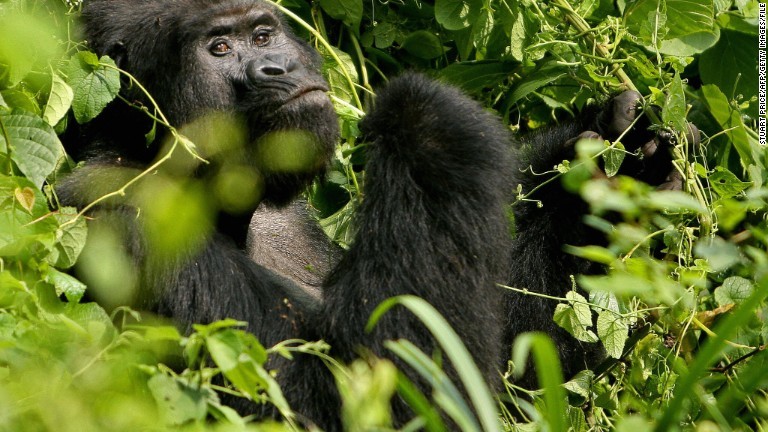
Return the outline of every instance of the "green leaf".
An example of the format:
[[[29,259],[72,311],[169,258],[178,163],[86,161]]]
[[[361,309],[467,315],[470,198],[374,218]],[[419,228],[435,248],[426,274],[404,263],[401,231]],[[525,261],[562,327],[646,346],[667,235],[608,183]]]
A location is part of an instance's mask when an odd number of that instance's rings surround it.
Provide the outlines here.
[[[341,62],[341,64],[336,61],[329,53],[323,52],[324,61],[323,68],[323,74],[327,79],[331,89],[331,94],[341,100],[348,102],[353,100],[355,91],[354,86],[351,86],[345,72],[349,74],[353,84],[358,83],[357,69],[350,55],[334,47],[333,48],[334,52]]]
[[[460,30],[468,27],[476,22],[483,6],[482,0],[436,0],[434,5],[435,11],[435,17],[438,22],[448,30]]]
[[[592,245],[576,247],[567,244],[564,248],[565,251],[573,255],[592,261],[608,265],[612,263],[617,259],[617,255],[612,251],[604,247]]]
[[[74,93],[71,87],[56,73],[52,73],[51,91],[50,91],[47,103],[43,112],[43,118],[49,125],[54,126],[65,116],[71,105],[74,97]]]
[[[87,332],[92,339],[98,341],[102,344],[107,344],[113,341],[117,335],[117,331],[110,318],[102,307],[97,304],[92,302],[86,303],[80,303],[70,302],[66,304],[64,311],[65,316],[69,318]]]
[[[760,149],[756,139],[749,136],[746,131],[747,129],[739,113],[729,104],[729,100],[717,86],[712,84],[702,86],[701,91],[704,96],[706,104],[710,112],[720,125],[737,151],[742,160],[743,166],[756,165],[758,161],[762,160],[762,155],[764,150]]]
[[[554,313],[553,320],[561,327],[567,331],[577,339],[586,342],[597,342],[598,338],[588,327],[592,327],[592,319],[591,312],[586,299],[581,294],[571,291],[566,294],[566,298],[570,301],[568,304],[562,303],[558,304]]]
[[[709,183],[713,190],[722,198],[729,198],[735,196],[749,187],[753,183],[749,182],[743,182],[734,174],[726,168],[721,166],[717,166],[714,171],[709,177]]]
[[[158,374],[149,379],[147,385],[167,425],[181,425],[190,421],[200,421],[205,419],[207,412],[208,389],[200,387],[193,387],[178,379],[162,374]]]
[[[45,20],[33,15],[5,9],[0,6],[0,64],[6,65],[6,78],[10,87],[16,85],[38,66],[53,59],[57,54],[58,48],[56,38],[52,32],[55,27],[54,23]]]
[[[706,259],[711,269],[716,272],[722,271],[727,269],[741,261],[741,254],[738,247],[732,243],[726,241],[719,237],[715,237],[710,239],[701,239],[696,245],[694,249],[697,256]]]
[[[689,194],[681,191],[675,191],[661,190],[659,191],[653,191],[649,193],[649,199],[646,205],[650,208],[668,211],[692,212],[706,215],[707,209],[693,197]]]
[[[58,225],[53,217],[44,217],[50,214],[45,197],[28,179],[17,177],[0,177],[0,256],[16,256],[17,260],[24,255],[42,253],[44,254],[53,247],[56,229]],[[25,190],[34,192],[34,198],[25,197],[26,203],[20,203],[16,197],[18,190]],[[43,251],[39,250],[42,245]],[[31,202],[32,207],[28,208]]]
[[[84,51],[76,54],[70,60],[68,70],[68,82],[72,87],[74,94],[72,104],[72,108],[78,123],[85,123],[96,117],[117,95],[120,89],[120,77],[113,60],[106,56],[101,57],[98,62],[94,61],[95,57],[93,53]]]
[[[553,82],[567,75],[569,70],[555,62],[547,62],[535,71],[529,74],[517,83],[514,87],[510,95],[507,99],[506,104],[510,106],[514,104],[540,88]]]
[[[64,294],[69,302],[78,303],[86,291],[86,286],[81,282],[75,278],[65,273],[63,273],[53,268],[49,268],[45,275],[45,281],[54,286],[58,295]]]
[[[590,370],[582,370],[570,380],[563,385],[566,390],[578,396],[585,401],[589,399],[591,391],[590,390],[592,382],[595,376],[594,372]]]
[[[686,112],[687,110],[685,96],[682,81],[678,73],[675,76],[667,91],[666,99],[662,111],[662,120],[665,125],[670,125],[676,131],[687,131]]]
[[[56,237],[57,241],[54,253],[49,261],[55,266],[59,268],[68,268],[74,265],[85,244],[87,235],[87,227],[84,217],[77,218],[77,212],[76,208],[66,207],[59,209],[58,213],[54,215],[59,224],[59,228],[56,232]]]
[[[5,105],[13,109],[18,109],[39,115],[42,114],[33,94],[22,88],[11,89],[1,90],[0,93],[4,99]]]
[[[608,147],[606,151],[601,155],[604,163],[604,171],[608,177],[612,177],[617,174],[626,155],[625,147],[619,141]]]
[[[633,34],[642,38],[643,43],[650,45],[656,42],[660,52],[671,55],[680,56],[688,56],[702,52],[714,44],[717,40],[717,32],[714,19],[714,6],[712,0],[695,1],[689,0],[637,0],[628,5],[624,15],[628,30]]]
[[[538,41],[541,25],[540,18],[528,8],[518,2],[510,2],[508,11],[502,15],[504,20],[502,23],[507,29],[507,31],[510,36],[507,42],[510,52],[515,59],[522,62],[527,59],[532,60],[538,60],[546,52],[540,49],[535,52],[531,52],[531,46]]]
[[[754,293],[754,285],[750,280],[737,276],[731,276],[723,281],[722,285],[714,290],[714,296],[718,306],[722,306],[730,304],[740,304],[746,299]]]
[[[252,398],[256,398],[260,390],[267,389],[270,384],[264,377],[269,375],[262,369],[267,357],[266,350],[252,334],[240,330],[226,329],[209,335],[205,339],[210,355],[228,379],[239,389]]]
[[[57,136],[52,127],[39,117],[16,109],[11,114],[5,115],[0,112],[0,117],[11,141],[10,146],[5,141],[4,135],[0,134],[0,152],[9,152],[12,159],[24,175],[32,181],[36,188],[40,189],[48,175],[52,173],[58,161],[63,155],[63,148]]]
[[[460,87],[465,91],[469,93],[478,94],[486,89],[493,88],[506,79],[512,71],[516,68],[516,64],[509,62],[487,60],[489,61],[467,62],[454,63],[440,70],[439,77],[453,84]]]
[[[597,325],[597,329],[598,335],[604,346],[608,355],[614,358],[620,358],[623,352],[626,341],[628,337],[628,324],[622,316],[609,311],[602,311],[598,314]]]
[[[732,96],[743,95],[745,100],[757,95],[758,87],[758,71],[755,65],[757,55],[758,39],[756,35],[752,35],[725,29],[721,31],[720,40],[713,47],[702,54],[699,61],[699,71],[701,79],[704,84],[711,84],[717,86],[725,95]],[[752,115],[757,114],[757,104],[752,104],[750,110]]]
[[[328,15],[335,19],[340,20],[347,26],[353,29],[357,29],[359,27],[363,13],[363,0],[319,0],[319,4]]]
[[[429,60],[441,56],[443,53],[444,49],[438,37],[430,31],[423,30],[419,30],[409,34],[407,38],[402,42],[401,47],[416,57]]]

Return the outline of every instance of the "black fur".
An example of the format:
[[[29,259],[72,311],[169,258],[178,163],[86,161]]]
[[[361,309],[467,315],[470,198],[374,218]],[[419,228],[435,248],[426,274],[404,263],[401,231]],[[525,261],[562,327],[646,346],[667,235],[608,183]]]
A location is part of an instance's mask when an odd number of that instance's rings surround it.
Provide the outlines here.
[[[371,335],[363,332],[372,310],[386,298],[402,294],[419,295],[437,308],[461,336],[488,382],[495,388],[512,339],[522,331],[543,330],[555,337],[569,374],[584,367],[592,349],[580,346],[552,322],[553,302],[510,294],[495,285],[500,282],[561,297],[571,286],[568,275],[593,271],[589,265],[562,252],[562,245],[592,242],[595,235],[580,224],[585,205],[554,183],[535,196],[544,202],[543,208],[523,203],[515,207],[517,236],[511,239],[507,211],[515,184],[527,191],[543,180],[521,169],[529,166],[541,173],[571,155],[568,141],[587,129],[602,132],[613,118],[587,113],[580,122],[551,129],[516,145],[499,119],[453,88],[415,74],[405,74],[380,90],[374,107],[361,126],[370,145],[363,202],[356,215],[357,238],[317,291],[296,277],[291,265],[306,265],[291,258],[291,251],[262,239],[271,221],[258,220],[249,240],[253,253],[281,254],[279,266],[269,267],[270,257],[249,256],[241,249],[252,208],[238,212],[218,211],[218,232],[201,234],[204,246],[180,250],[170,256],[154,254],[142,233],[151,216],[137,211],[132,196],[104,203],[94,213],[93,227],[116,226],[125,241],[125,253],[140,276],[137,306],[172,318],[182,327],[229,317],[245,321],[266,346],[287,338],[324,339],[332,345],[332,355],[347,363],[355,358],[362,347],[379,356],[388,356],[383,341],[404,338],[431,354],[436,345],[422,324],[406,311],[397,308],[384,316]],[[279,207],[257,212],[255,217],[275,217],[275,228],[297,218],[295,207],[280,215],[279,206],[291,201],[310,180],[322,174],[338,132],[336,120],[327,96],[317,90],[328,89],[319,72],[319,55],[294,36],[271,5],[255,0],[89,0],[83,14],[87,39],[96,52],[113,56],[120,66],[144,83],[174,125],[183,126],[215,111],[246,125],[246,146],[229,157],[253,165],[264,181],[263,205]],[[146,115],[118,100],[68,144],[85,164],[57,186],[62,203],[81,206],[118,186],[156,158],[161,147],[143,143],[152,124]],[[279,362],[278,379],[293,410],[327,430],[340,430],[339,401],[330,371],[314,356],[299,356],[293,361]],[[300,172],[278,173],[256,156],[270,131],[308,131],[314,139],[315,161]],[[223,33],[224,23],[236,29],[237,58],[223,58],[210,54],[210,42]],[[271,30],[271,44],[259,47],[248,44],[255,23]],[[225,155],[211,153],[212,165],[184,173],[204,180],[207,173],[228,162]],[[397,397],[393,404],[396,423],[402,426],[413,414]],[[125,86],[122,95],[126,100],[149,103],[135,87]],[[451,364],[445,365],[450,376],[455,377]],[[318,245],[316,237],[302,244]],[[299,226],[289,239],[304,231]]]

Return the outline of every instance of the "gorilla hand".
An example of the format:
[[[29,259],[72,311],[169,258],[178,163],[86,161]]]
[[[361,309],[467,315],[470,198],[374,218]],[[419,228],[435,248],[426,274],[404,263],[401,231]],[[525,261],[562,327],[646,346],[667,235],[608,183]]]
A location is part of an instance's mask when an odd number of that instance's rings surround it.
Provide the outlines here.
[[[642,96],[636,91],[628,90],[614,97],[597,117],[594,129],[583,132],[576,137],[567,141],[565,146],[571,146],[580,139],[586,138],[600,140],[620,141],[628,152],[636,155],[624,160],[618,173],[633,177],[655,186],[662,190],[683,190],[683,176],[672,164],[671,150],[677,143],[677,135],[668,129],[652,129],[647,115],[643,115],[642,107]],[[700,143],[700,132],[695,125],[689,123],[685,139],[690,148],[695,148]]]

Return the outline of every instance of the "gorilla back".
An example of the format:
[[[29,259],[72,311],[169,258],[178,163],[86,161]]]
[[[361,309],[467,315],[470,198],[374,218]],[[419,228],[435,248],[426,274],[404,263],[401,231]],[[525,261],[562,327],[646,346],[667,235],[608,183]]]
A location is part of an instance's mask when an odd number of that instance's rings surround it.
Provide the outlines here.
[[[378,101],[362,126],[371,146],[366,170],[365,199],[356,215],[359,235],[323,285],[320,301],[305,292],[290,276],[254,263],[241,248],[253,206],[235,210],[219,206],[216,231],[200,233],[201,240],[164,255],[155,251],[146,233],[155,223],[153,212],[140,211],[143,202],[138,193],[104,203],[92,212],[91,234],[110,227],[123,241],[122,251],[138,276],[135,306],[170,317],[185,330],[192,324],[230,317],[248,322],[249,328],[266,345],[289,338],[324,339],[332,345],[332,356],[350,362],[362,349],[386,357],[385,340],[408,339],[428,354],[438,347],[420,322],[404,310],[396,309],[384,316],[371,335],[363,331],[371,312],[383,299],[402,294],[418,295],[434,305],[460,334],[489,383],[496,383],[502,352],[502,292],[494,284],[504,279],[509,238],[505,208],[510,188],[509,133],[500,121],[458,91],[417,75],[404,75],[379,92]],[[89,0],[83,10],[86,34],[92,50],[108,55],[146,87],[170,122],[188,132],[209,165],[164,163],[152,179],[192,177],[205,187],[216,173],[236,167],[251,170],[260,194],[251,201],[283,206],[323,171],[337,137],[337,122],[319,71],[319,55],[292,34],[272,5],[258,1],[234,0]],[[152,119],[133,105],[150,102],[135,86],[124,85],[121,97],[68,144],[70,150],[86,163],[57,186],[62,203],[83,206],[157,160],[163,154],[160,145],[145,146],[145,135],[152,127]],[[278,379],[293,410],[327,430],[340,430],[340,402],[330,372],[317,357],[303,356],[279,365]],[[233,121],[243,129],[240,146],[231,147],[217,139]],[[399,399],[393,403],[396,424],[404,424],[414,415]],[[290,147],[291,160],[303,160],[298,164],[284,163],[264,153]],[[406,374],[426,390],[427,384],[406,370]],[[85,273],[80,276],[91,286],[99,284]],[[155,142],[171,139],[165,128]],[[455,378],[452,365],[445,365],[448,375]],[[257,410],[252,404],[242,410]]]

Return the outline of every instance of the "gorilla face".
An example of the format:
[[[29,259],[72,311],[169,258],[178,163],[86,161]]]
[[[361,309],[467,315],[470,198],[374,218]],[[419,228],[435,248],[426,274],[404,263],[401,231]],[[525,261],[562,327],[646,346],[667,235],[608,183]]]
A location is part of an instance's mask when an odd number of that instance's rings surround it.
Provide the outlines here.
[[[328,85],[319,71],[321,62],[319,54],[294,35],[273,6],[260,1],[230,0],[215,2],[208,0],[192,0],[172,2],[156,0],[117,0],[86,2],[84,14],[89,39],[97,53],[111,55],[120,67],[132,74],[145,85],[174,126],[183,126],[214,113],[224,113],[241,121],[246,131],[245,155],[263,175],[265,184],[264,198],[277,203],[287,202],[310,181],[324,170],[338,136],[338,121],[327,93]],[[127,89],[123,96],[130,100],[143,100],[135,89]]]

